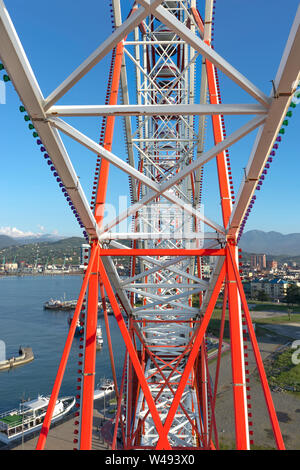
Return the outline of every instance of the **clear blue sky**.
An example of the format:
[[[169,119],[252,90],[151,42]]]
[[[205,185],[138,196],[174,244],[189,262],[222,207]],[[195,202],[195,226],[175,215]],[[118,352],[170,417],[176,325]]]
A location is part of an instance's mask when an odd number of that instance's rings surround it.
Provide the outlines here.
[[[0,105],[1,151],[1,173],[0,196],[1,200],[0,227],[14,227],[24,232],[58,233],[62,235],[81,235],[81,231],[40,152],[18,109],[20,104],[19,99],[11,83],[6,88],[6,105]],[[108,1],[91,0],[84,2],[77,0],[54,0],[50,2],[15,0],[6,0],[5,3],[11,16],[44,96],[46,96],[78,66],[111,32]],[[249,2],[237,0],[217,0],[214,49],[268,95],[272,92],[270,80],[274,79],[295,13],[299,4],[298,0],[281,1],[277,0],[253,0]],[[248,220],[247,229],[275,230],[283,233],[300,232],[300,226],[298,202],[300,165],[299,153],[300,105],[295,111],[262,189],[258,194],[255,209]],[[70,92],[61,100],[61,104],[99,104],[104,103],[110,57],[104,60]],[[67,138],[63,138],[89,201],[94,170],[95,156]],[[216,195],[215,162],[211,162],[205,170],[207,182],[204,186],[205,214],[220,223],[220,210]],[[231,151],[234,185],[237,192],[244,167],[249,157],[254,135],[233,146]],[[108,202],[115,203],[119,194],[127,194],[128,178],[117,169],[111,168],[108,192]],[[220,73],[221,92],[224,103],[254,101]],[[98,141],[101,121],[97,118],[87,118],[83,121],[75,118],[70,122]],[[125,160],[126,156],[121,125],[118,120],[113,151]],[[243,119],[237,118],[226,122],[228,133],[243,123]],[[126,16],[132,1],[121,0],[122,7]]]

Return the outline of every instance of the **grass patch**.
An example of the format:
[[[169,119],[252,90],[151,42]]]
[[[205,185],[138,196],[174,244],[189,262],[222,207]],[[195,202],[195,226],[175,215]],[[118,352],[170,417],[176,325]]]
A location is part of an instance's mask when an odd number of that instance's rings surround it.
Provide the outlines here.
[[[220,332],[220,328],[221,320],[218,318],[211,318],[207,330],[208,333],[213,335],[217,337],[219,337]],[[229,325],[229,321],[225,319],[224,330],[224,338],[229,339],[230,337]]]
[[[263,304],[257,304],[250,306],[250,310],[253,311],[262,311],[287,312],[289,308],[290,309],[292,313],[300,313],[300,307],[298,306],[291,306],[291,307],[286,304],[285,305],[274,303],[265,303]]]
[[[276,354],[273,358],[266,366],[266,371],[270,385],[274,387],[279,387],[285,390],[300,393],[300,364],[294,364],[292,360],[292,356],[295,351],[296,350],[289,347],[282,352]]]
[[[272,317],[264,318],[256,318],[252,315],[252,319],[255,323],[266,324],[278,324],[292,322],[300,322],[300,314],[293,314],[289,317],[288,313],[285,315],[281,315],[277,317],[276,316]]]

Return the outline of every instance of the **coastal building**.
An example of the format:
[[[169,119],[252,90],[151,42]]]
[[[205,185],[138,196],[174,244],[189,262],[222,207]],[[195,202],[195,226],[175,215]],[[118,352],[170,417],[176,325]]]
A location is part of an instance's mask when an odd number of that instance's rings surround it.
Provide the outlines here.
[[[17,271],[18,267],[18,264],[16,263],[5,263],[4,268],[4,270],[8,272],[9,270],[9,272],[13,271]]]
[[[266,254],[252,254],[251,257],[250,267],[253,269],[260,270],[260,271],[266,269],[267,265]]]
[[[247,281],[243,281],[243,287],[245,295],[247,298],[250,297],[251,293],[251,282]]]
[[[267,263],[267,265],[268,269],[273,272],[276,272],[278,269],[278,262],[276,260],[272,260]]]
[[[286,295],[288,287],[291,283],[286,280],[282,279],[256,279],[251,282],[251,298],[257,298],[260,292],[264,292],[270,300],[275,301],[279,301],[283,300]]]

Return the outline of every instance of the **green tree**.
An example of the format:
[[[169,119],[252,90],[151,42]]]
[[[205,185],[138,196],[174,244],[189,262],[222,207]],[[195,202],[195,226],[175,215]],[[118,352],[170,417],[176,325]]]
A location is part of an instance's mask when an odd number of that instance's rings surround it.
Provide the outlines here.
[[[293,284],[292,284],[288,286],[285,298],[285,302],[290,305],[295,304],[300,304],[300,287],[297,286]]]
[[[269,301],[270,299],[266,292],[264,290],[260,290],[257,292],[256,299],[256,300],[261,301]]]

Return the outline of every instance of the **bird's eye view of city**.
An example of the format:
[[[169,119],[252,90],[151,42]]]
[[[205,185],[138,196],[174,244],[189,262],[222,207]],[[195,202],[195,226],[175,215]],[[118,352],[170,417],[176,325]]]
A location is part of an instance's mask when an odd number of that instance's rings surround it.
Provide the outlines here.
[[[298,211],[300,102],[300,1],[239,2],[231,0],[92,0],[86,4],[73,0],[31,1],[30,8],[21,0],[0,0],[0,126],[1,130],[0,217],[0,451],[18,451],[99,451],[100,464],[141,468],[145,465],[200,465],[201,451],[285,451],[300,451],[300,220]]]

